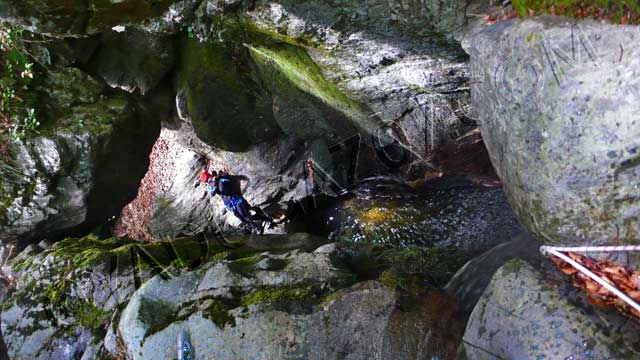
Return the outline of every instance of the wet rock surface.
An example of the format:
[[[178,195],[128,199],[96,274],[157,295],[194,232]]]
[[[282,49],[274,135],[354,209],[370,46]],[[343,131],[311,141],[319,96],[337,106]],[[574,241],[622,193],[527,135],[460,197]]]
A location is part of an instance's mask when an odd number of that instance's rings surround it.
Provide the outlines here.
[[[539,243],[526,232],[521,232],[510,241],[500,244],[479,256],[475,257],[460,269],[442,289],[448,293],[459,301],[462,311],[466,316],[470,315],[476,305],[498,269],[507,262],[514,259],[521,259],[533,264],[534,268],[539,268],[544,257],[539,253]]]
[[[508,240],[521,231],[520,225],[511,210],[501,189],[480,187],[464,179],[446,179],[425,184],[425,188],[413,189],[407,185],[390,178],[372,178],[356,186],[350,195],[342,198],[318,198],[313,209],[313,199],[304,199],[300,206],[306,206],[308,212],[302,214],[289,225],[289,229],[305,229],[325,234],[335,241],[390,244],[396,246],[426,246],[452,247],[471,253],[479,253]]]

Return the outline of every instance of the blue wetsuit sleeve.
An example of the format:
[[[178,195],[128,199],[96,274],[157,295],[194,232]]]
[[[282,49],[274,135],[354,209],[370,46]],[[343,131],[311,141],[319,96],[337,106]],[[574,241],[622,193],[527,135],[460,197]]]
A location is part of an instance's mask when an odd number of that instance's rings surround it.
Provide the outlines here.
[[[211,196],[215,196],[217,192],[217,187],[210,183],[207,183],[207,186],[209,191],[211,195]]]

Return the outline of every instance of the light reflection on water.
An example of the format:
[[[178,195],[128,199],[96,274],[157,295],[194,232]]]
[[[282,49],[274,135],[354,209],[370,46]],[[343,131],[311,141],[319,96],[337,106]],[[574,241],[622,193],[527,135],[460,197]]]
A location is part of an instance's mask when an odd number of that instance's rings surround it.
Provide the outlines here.
[[[476,242],[478,247],[490,247],[488,243],[496,240],[496,234],[509,237],[518,231],[519,225],[507,202],[502,189],[468,186],[416,191],[405,185],[395,182],[377,180],[364,183],[346,197],[328,200],[325,205],[304,217],[308,231],[319,233],[333,240],[387,244],[404,247],[417,245],[426,246],[458,246],[465,242]],[[472,250],[476,245],[470,245]]]

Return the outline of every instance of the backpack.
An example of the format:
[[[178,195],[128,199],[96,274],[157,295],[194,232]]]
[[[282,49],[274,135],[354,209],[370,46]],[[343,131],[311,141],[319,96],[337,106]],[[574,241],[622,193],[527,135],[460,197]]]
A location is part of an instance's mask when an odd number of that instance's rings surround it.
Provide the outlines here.
[[[241,195],[240,183],[238,180],[229,175],[220,175],[218,179],[218,190],[220,194],[225,195]]]

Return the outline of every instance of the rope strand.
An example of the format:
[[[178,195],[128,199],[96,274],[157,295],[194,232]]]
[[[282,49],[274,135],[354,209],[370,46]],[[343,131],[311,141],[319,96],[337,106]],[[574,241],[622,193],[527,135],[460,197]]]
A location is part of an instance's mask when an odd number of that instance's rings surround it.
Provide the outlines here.
[[[541,246],[540,250],[543,255],[545,255],[551,250],[555,250],[561,252],[621,252],[640,251],[640,245],[622,245],[618,246],[582,246],[576,247],[564,246]]]

